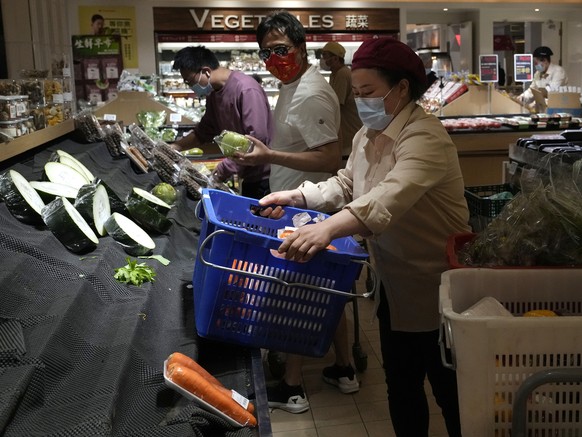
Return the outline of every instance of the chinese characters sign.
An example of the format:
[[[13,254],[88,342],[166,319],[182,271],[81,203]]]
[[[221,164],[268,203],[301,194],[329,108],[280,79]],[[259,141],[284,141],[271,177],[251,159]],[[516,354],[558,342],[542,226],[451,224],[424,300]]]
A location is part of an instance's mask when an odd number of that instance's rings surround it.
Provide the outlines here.
[[[76,57],[87,57],[103,55],[117,55],[120,51],[120,37],[113,35],[96,36],[90,35],[72,35],[73,52]]]

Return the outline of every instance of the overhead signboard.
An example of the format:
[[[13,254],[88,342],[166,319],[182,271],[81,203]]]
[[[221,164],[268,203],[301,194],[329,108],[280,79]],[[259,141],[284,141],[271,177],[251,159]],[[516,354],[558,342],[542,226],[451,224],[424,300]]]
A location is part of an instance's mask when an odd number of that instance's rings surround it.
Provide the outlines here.
[[[257,26],[273,9],[192,8],[176,7],[153,7],[154,31],[159,33],[182,32],[233,32],[254,33]],[[398,8],[388,8],[386,9],[301,9],[288,11],[299,19],[309,33],[318,32],[372,32],[397,33],[400,29],[400,13]]]

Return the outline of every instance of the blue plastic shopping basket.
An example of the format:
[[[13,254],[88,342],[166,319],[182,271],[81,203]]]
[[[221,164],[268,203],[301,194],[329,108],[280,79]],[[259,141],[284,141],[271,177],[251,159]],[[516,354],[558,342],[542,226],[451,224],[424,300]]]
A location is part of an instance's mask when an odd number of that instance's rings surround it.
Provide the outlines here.
[[[250,206],[258,206],[257,200],[211,189],[204,189],[197,213],[202,223],[193,281],[196,326],[199,336],[247,346],[312,356],[323,356],[329,348],[346,302],[355,295],[350,292],[352,287],[368,257],[358,242],[349,237],[334,240],[332,244],[338,250],[323,250],[308,262],[302,263],[286,260],[273,254],[282,242],[277,236],[277,230],[293,225],[292,218],[296,213],[307,212],[314,218],[317,212],[289,207],[285,207],[286,214],[280,220],[254,215]]]

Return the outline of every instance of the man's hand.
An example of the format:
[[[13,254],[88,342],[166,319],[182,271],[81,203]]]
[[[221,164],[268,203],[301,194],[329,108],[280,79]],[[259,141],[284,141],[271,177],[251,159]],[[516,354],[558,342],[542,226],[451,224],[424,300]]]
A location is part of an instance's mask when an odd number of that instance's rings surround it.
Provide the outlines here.
[[[267,164],[271,162],[271,155],[272,151],[262,142],[254,137],[247,135],[245,136],[253,142],[253,146],[251,152],[245,153],[235,152],[235,154],[231,157],[236,163],[247,166],[254,166],[258,165]]]

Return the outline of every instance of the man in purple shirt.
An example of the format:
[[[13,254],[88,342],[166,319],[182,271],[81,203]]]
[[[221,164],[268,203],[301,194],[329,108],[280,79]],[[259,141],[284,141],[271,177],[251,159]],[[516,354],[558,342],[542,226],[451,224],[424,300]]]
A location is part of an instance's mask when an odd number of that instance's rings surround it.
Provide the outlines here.
[[[182,48],[175,56],[173,68],[179,71],[186,84],[200,97],[206,97],[206,111],[199,123],[190,134],[175,142],[174,147],[178,150],[188,150],[212,141],[213,137],[225,130],[251,135],[266,144],[270,144],[273,134],[274,127],[268,99],[261,85],[253,78],[239,71],[235,71],[220,66],[215,54],[203,46]],[[216,167],[215,178],[222,182],[237,173],[241,181],[241,194],[247,197],[260,198],[269,193],[269,182],[270,168],[268,164],[248,167],[236,163],[230,159],[226,158]]]

